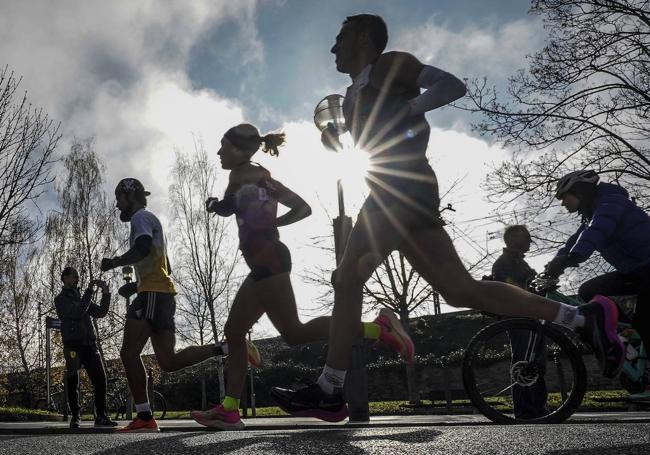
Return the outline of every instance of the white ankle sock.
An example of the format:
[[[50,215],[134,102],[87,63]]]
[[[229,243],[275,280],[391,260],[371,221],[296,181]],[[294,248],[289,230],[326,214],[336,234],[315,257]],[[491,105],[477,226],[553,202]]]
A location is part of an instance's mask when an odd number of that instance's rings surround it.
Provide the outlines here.
[[[149,402],[145,402],[143,403],[136,403],[135,405],[136,411],[137,413],[144,412],[151,412],[151,408]]]
[[[583,315],[579,313],[578,308],[567,304],[559,303],[559,309],[553,321],[554,322],[569,328],[573,330],[579,327],[583,327],[585,323],[585,319]]]
[[[335,389],[343,389],[346,374],[346,370],[337,370],[325,365],[325,366],[319,378],[318,379],[317,383],[324,392],[330,395],[334,393]]]

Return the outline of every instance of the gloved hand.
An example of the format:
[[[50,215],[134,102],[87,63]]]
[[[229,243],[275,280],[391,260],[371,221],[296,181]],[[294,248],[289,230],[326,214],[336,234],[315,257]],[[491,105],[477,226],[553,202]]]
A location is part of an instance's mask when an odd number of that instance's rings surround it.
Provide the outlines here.
[[[547,263],[544,269],[544,273],[550,277],[554,278],[558,278],[563,273],[567,266],[568,259],[568,255],[558,255],[553,258],[549,263]]]
[[[110,270],[118,266],[115,263],[115,258],[105,258],[107,257],[103,258],[100,265],[100,269],[102,272]]]
[[[137,292],[137,283],[133,282],[129,282],[119,288],[118,293],[121,296],[125,298],[129,298],[129,297]]]
[[[569,254],[570,255],[558,255],[551,260],[545,267],[544,272],[547,275],[552,278],[557,278],[562,275],[567,267],[576,267],[579,262],[573,255]]]

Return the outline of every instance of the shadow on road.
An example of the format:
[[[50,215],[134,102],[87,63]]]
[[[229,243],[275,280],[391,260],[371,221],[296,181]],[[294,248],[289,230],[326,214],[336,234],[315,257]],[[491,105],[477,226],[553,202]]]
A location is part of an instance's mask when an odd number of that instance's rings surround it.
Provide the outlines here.
[[[291,455],[343,453],[353,455],[361,455],[368,452],[362,446],[371,444],[375,452],[378,445],[394,443],[417,444],[431,442],[442,433],[436,430],[423,429],[412,431],[395,431],[386,435],[364,434],[364,430],[320,430],[266,434],[247,432],[222,433],[225,440],[214,441],[210,439],[210,433],[184,433],[171,436],[141,440],[124,444],[117,448],[113,447],[104,451],[96,452],[98,454],[147,454],[174,453],[186,455],[210,453],[225,453],[248,449],[252,453],[280,453]]]
[[[639,444],[621,445],[603,448],[573,449],[551,451],[546,454],[548,455],[624,455],[646,455],[650,454],[650,444],[646,443]]]

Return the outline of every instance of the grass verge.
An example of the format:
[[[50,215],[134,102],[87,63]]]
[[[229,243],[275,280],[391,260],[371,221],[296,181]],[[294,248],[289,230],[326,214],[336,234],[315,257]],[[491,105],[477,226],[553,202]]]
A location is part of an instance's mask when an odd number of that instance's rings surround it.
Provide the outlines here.
[[[608,390],[604,391],[587,391],[579,410],[600,411],[620,410],[625,408],[628,394],[625,390]],[[433,408],[443,411],[445,403],[439,402],[435,408],[427,400],[420,406],[409,405],[407,401],[385,401],[369,403],[370,415],[418,415],[430,413]],[[61,420],[61,416],[44,411],[19,408],[0,407],[0,421],[52,421]],[[256,417],[284,417],[288,415],[278,407],[274,406],[258,407],[256,411]],[[173,410],[166,413],[166,419],[190,419],[189,411],[179,411]],[[472,406],[468,400],[453,400],[453,406],[459,408]],[[90,420],[93,416],[83,415],[82,420]],[[247,416],[251,416],[250,408]]]
[[[0,422],[12,422],[35,421],[58,421],[62,420],[61,415],[51,413],[47,411],[21,408],[19,407],[4,407],[0,406]]]

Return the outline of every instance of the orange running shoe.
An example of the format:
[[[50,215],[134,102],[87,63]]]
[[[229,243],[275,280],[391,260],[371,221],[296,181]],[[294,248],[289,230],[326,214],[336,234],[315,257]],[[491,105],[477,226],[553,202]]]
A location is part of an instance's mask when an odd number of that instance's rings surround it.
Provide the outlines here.
[[[247,352],[248,356],[248,361],[251,366],[255,367],[259,367],[261,364],[261,356],[257,348],[250,340],[246,339]]]
[[[394,312],[384,308],[380,310],[379,314],[373,322],[380,326],[380,335],[379,340],[397,351],[404,361],[413,366],[414,358],[414,346],[411,339],[404,329],[401,323],[397,318]]]
[[[155,432],[159,432],[160,430],[155,419],[153,417],[150,421],[146,421],[136,417],[127,426],[115,429],[115,432],[120,433],[134,433]]]

